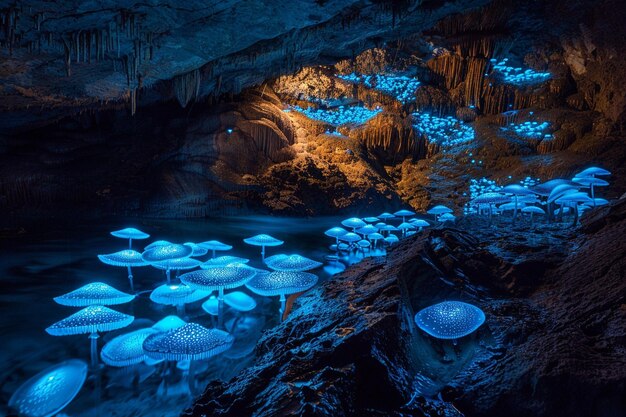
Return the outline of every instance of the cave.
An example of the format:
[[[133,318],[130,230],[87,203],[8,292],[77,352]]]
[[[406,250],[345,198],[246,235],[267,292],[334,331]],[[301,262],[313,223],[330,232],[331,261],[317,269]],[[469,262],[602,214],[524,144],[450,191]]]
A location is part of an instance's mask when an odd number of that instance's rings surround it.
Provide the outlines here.
[[[192,417],[402,417],[626,417],[626,28],[626,4],[616,0],[229,0],[177,1],[0,0],[0,326],[1,332],[0,415],[32,417]]]

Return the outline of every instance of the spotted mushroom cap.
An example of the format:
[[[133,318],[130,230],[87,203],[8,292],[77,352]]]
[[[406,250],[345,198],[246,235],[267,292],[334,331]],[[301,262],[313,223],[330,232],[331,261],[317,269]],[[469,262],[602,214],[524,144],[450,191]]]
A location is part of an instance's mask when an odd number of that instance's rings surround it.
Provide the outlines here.
[[[147,337],[143,343],[143,349],[148,356],[154,359],[175,360],[175,361],[186,360],[200,360],[209,358],[223,352],[231,347],[234,341],[233,336],[224,331],[216,329],[208,329],[196,323],[189,323],[176,329],[167,332],[154,334]]]
[[[458,339],[470,334],[480,327],[485,322],[485,314],[479,308],[467,303],[456,301],[446,301],[426,308],[422,310],[415,315],[415,321],[418,327],[435,338],[444,339]]]

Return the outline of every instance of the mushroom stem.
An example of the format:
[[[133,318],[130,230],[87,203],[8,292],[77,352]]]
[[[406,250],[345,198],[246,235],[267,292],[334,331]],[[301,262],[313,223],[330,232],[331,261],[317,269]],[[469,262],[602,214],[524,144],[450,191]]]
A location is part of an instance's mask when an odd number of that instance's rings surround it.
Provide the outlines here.
[[[224,296],[224,288],[220,286],[218,293],[218,328],[222,329],[223,325],[223,316]]]
[[[96,369],[98,364],[97,340],[99,336],[97,332],[92,332],[89,337],[90,341],[90,351],[91,365],[93,369]]]
[[[191,359],[190,359],[189,363],[189,367],[187,375],[189,390],[190,393],[192,397],[194,396],[195,388],[195,361]]]
[[[128,266],[127,265],[128,277],[130,284],[131,291],[134,292],[134,288],[133,277],[132,273],[131,268],[132,267]]]
[[[591,192],[591,197],[593,201],[593,206],[595,209],[596,203],[595,204],[594,190],[594,184],[591,184],[590,190]]]
[[[214,248],[212,251],[212,258],[215,258],[216,254],[216,250]]]
[[[279,312],[279,318],[281,322],[283,321],[283,317],[286,309],[286,299],[284,294],[280,294],[280,302],[281,304]]]
[[[184,316],[185,312],[185,304],[177,304],[176,307],[177,311],[177,315],[182,318]]]
[[[132,238],[129,238],[129,249],[132,249]]]
[[[170,268],[166,269],[166,281],[168,285],[171,283],[170,273],[170,269],[168,269]]]
[[[514,206],[513,220],[512,222],[514,226],[516,221],[516,216],[518,208],[518,200],[517,195],[514,195]]]
[[[265,246],[262,246],[262,252],[261,250],[262,259],[264,262],[265,256]]]

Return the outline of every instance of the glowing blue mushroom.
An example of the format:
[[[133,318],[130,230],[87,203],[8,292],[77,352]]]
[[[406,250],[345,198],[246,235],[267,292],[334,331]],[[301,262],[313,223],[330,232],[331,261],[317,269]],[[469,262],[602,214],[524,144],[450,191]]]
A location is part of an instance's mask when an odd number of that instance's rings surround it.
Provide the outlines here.
[[[352,228],[353,230],[351,231],[355,232],[357,228],[360,228],[366,226],[365,222],[359,218],[354,217],[342,221],[341,224],[346,227]]]
[[[62,305],[74,307],[84,307],[92,305],[115,305],[127,303],[133,300],[135,296],[120,291],[112,287],[105,283],[99,282],[92,282],[78,289],[58,297],[54,297],[54,301]]]
[[[193,251],[192,247],[176,244],[171,244],[167,245],[157,246],[147,250],[142,253],[142,259],[146,262],[150,263],[151,265],[156,264],[158,268],[166,270],[167,283],[170,284],[170,267],[177,264],[177,259],[189,257]]]
[[[191,247],[192,249],[191,257],[200,257],[205,255],[208,253],[208,249],[195,243],[191,242],[187,242],[183,244],[183,245]]]
[[[218,291],[218,326],[222,326],[222,318],[224,291],[226,289],[235,288],[245,284],[248,281],[256,274],[255,270],[251,268],[224,266],[226,267],[217,267],[209,269],[195,271],[181,275],[180,280],[185,284],[194,289],[205,291]]]
[[[207,241],[199,243],[198,245],[202,247],[212,251],[212,258],[215,258],[216,254],[216,251],[227,251],[232,249],[233,247],[230,245],[228,245],[216,240],[209,240],[211,241]]]
[[[117,336],[104,345],[101,351],[101,358],[104,363],[113,367],[127,367],[145,361],[146,357],[143,347],[143,343],[148,336],[157,333],[157,330],[150,328],[145,329],[141,329]]]
[[[455,301],[446,301],[426,308],[422,310],[415,315],[415,321],[418,327],[435,338],[456,340],[472,333],[480,327],[485,322],[485,315],[482,310],[475,306],[463,302]]]
[[[416,213],[410,210],[403,209],[396,212],[393,214],[397,217],[402,217],[402,222],[405,222],[406,217],[414,216]]]
[[[377,216],[380,219],[385,223],[390,219],[395,218],[395,216],[394,215],[390,213],[385,212]]]
[[[98,259],[102,262],[108,265],[122,267],[127,267],[128,277],[130,283],[131,291],[134,291],[134,285],[131,267],[140,267],[150,265],[142,259],[142,254],[131,249],[128,249],[109,254],[98,255]]]
[[[166,240],[158,240],[148,244],[145,248],[144,246],[144,251],[155,248],[161,246],[168,246],[173,244],[173,243]]]
[[[313,260],[297,254],[285,255],[284,253],[266,258],[265,263],[271,269],[275,271],[285,271],[287,272],[294,271],[294,272],[311,270],[322,266],[322,263]]]
[[[211,293],[207,291],[197,290],[183,284],[170,285],[166,284],[158,287],[151,292],[150,299],[154,302],[158,304],[175,306],[177,310],[177,314],[182,317],[185,313],[184,308],[185,304],[193,303],[209,296]]]
[[[139,240],[146,239],[150,237],[150,235],[143,232],[137,229],[133,228],[127,228],[115,231],[114,231],[109,234],[119,238],[128,239],[129,241],[129,249],[133,248],[132,247],[132,239]]]
[[[154,334],[147,337],[143,343],[143,349],[146,355],[154,359],[171,360],[177,361],[190,360],[188,375],[189,388],[192,394],[194,391],[194,375],[193,370],[194,362],[200,360],[207,359],[228,350],[232,345],[234,341],[234,337],[225,331],[214,329],[208,329],[196,323],[188,323],[181,327],[167,332]]]
[[[234,309],[238,311],[246,312],[254,309],[257,304],[255,300],[251,297],[245,293],[240,291],[236,291],[225,294],[224,299],[225,304]]]
[[[54,336],[63,336],[83,334],[89,334],[91,350],[91,364],[95,368],[98,362],[97,345],[98,333],[121,329],[133,323],[134,317],[116,311],[103,306],[89,306],[56,323],[47,328],[46,332]]]
[[[246,283],[246,287],[256,294],[264,296],[279,296],[281,305],[279,312],[281,320],[282,321],[286,305],[286,295],[292,294],[305,291],[311,288],[317,283],[318,277],[313,274],[305,272],[273,272],[269,274],[261,274],[256,276]]]
[[[84,361],[72,359],[47,368],[30,378],[17,389],[9,400],[8,406],[23,416],[34,417],[47,417],[56,415],[64,409],[77,395],[86,380],[88,367]]]
[[[348,231],[341,227],[334,227],[332,228],[327,230],[323,233],[327,236],[332,237],[336,239],[336,244],[339,244],[339,238],[344,235],[348,233]]]
[[[157,330],[155,331],[163,332],[178,328],[186,324],[186,322],[177,316],[171,315],[160,320],[152,326],[152,329]]]
[[[282,245],[284,242],[266,234],[260,234],[255,236],[248,238],[243,239],[245,243],[255,246],[261,246],[262,248],[261,254],[264,261],[265,257],[265,247],[273,247]]]
[[[219,266],[225,266],[229,264],[236,263],[247,264],[250,259],[233,256],[225,255],[227,256],[222,256],[210,259],[205,262],[201,265],[201,269],[208,269],[213,268]]]
[[[451,213],[454,211],[449,208],[445,206],[441,205],[436,205],[436,206],[428,210],[427,213],[435,216],[436,220],[438,220],[439,216],[445,213]]]
[[[172,270],[176,271],[178,276],[179,271],[186,270],[190,270],[201,266],[204,264],[202,262],[196,259],[190,258],[177,258],[164,261],[151,263],[151,266],[158,269],[166,271],[166,275],[168,279],[168,283],[170,278],[169,274]]]

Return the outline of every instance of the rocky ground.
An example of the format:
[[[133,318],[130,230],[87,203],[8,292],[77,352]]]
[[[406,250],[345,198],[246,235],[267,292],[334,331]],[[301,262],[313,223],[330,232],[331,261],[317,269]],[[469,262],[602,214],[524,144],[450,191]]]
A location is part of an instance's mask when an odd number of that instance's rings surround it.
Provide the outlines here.
[[[249,416],[402,416],[618,416],[626,414],[626,361],[625,259],[626,198],[586,215],[580,228],[568,228],[563,224],[511,225],[508,218],[490,226],[483,218],[464,218],[454,227],[437,227],[418,237],[406,239],[383,260],[367,260],[295,300],[293,310],[284,323],[266,332],[257,346],[257,361],[229,382],[212,382],[184,415]],[[484,309],[488,320],[478,332],[461,340],[457,346],[427,337],[412,323],[414,312],[443,299],[457,299],[473,303]]]

